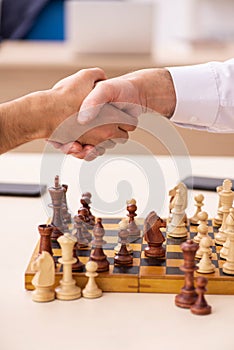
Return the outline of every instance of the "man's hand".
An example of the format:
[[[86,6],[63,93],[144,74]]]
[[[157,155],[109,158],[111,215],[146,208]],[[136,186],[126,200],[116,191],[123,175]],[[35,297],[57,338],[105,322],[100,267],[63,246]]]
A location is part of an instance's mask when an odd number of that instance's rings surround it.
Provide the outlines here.
[[[96,86],[84,100],[81,106],[81,112],[78,117],[78,121],[82,124],[86,124],[95,119],[99,112],[99,106],[102,106],[106,103],[110,103],[128,114],[137,118],[142,113],[152,110],[170,118],[174,111],[176,102],[176,97],[173,83],[169,72],[165,69],[145,69],[114,78],[99,82],[98,82]]]

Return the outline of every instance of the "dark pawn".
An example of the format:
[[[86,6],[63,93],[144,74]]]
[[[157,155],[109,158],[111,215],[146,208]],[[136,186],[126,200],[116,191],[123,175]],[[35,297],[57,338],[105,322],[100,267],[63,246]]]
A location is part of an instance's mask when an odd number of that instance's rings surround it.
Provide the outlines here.
[[[106,243],[103,239],[105,232],[104,228],[102,224],[102,219],[98,218],[93,230],[94,239],[92,242],[94,249],[91,254],[90,256],[90,260],[96,262],[98,266],[97,272],[102,272],[109,271],[109,262],[107,259],[107,257],[104,252],[102,246]]]
[[[83,235],[90,243],[92,239],[92,234],[88,231],[89,221],[88,209],[84,207],[82,207],[78,209],[78,215],[80,215],[80,218],[81,216],[84,224],[83,227]]]
[[[84,222],[84,219],[82,215],[75,215],[74,217],[74,221],[75,235],[77,239],[77,243],[78,249],[88,247],[89,243],[89,241],[84,237],[83,232],[87,230],[87,228]]]
[[[207,303],[204,296],[205,292],[207,291],[206,286],[208,282],[207,278],[203,277],[197,277],[197,286],[196,291],[198,295],[197,299],[194,305],[192,305],[190,309],[193,314],[200,315],[207,315],[211,313],[211,306],[207,304]]]
[[[95,216],[92,215],[90,207],[91,199],[91,193],[89,192],[85,192],[84,194],[83,192],[80,202],[84,208],[85,207],[87,209],[89,214],[88,213],[89,219],[88,224],[93,227],[95,224]]]
[[[127,246],[128,240],[129,232],[127,229],[127,224],[124,222],[120,222],[119,227],[120,225],[120,230],[118,234],[120,239],[121,245],[121,247],[118,253],[115,257],[114,259],[114,263],[117,265],[125,266],[132,265],[133,261],[133,258],[131,254],[127,249],[126,244]]]
[[[80,261],[78,256],[77,253],[77,244],[76,242],[73,248],[73,257],[77,259],[76,263],[72,264],[72,271],[83,271],[84,269],[84,264]]]
[[[53,255],[51,243],[51,236],[53,231],[53,227],[54,226],[50,225],[43,224],[38,226],[38,229],[40,236],[39,255],[40,253],[41,255],[42,251],[47,251],[53,258]]]
[[[127,216],[129,217],[129,221],[127,229],[128,229],[129,233],[129,241],[132,242],[139,238],[140,236],[140,230],[136,224],[135,220],[135,216],[137,216],[136,211],[137,210],[136,201],[135,199],[130,199],[132,200],[127,201],[127,209],[128,213]]]
[[[148,215],[145,220],[144,225],[144,237],[148,245],[145,249],[144,252],[145,252],[145,256],[149,257],[158,258],[164,258],[165,256],[165,249],[163,246],[165,239],[160,229],[160,228],[165,227],[166,227],[166,222],[161,219],[154,211],[153,211],[148,214]]]
[[[197,296],[194,285],[194,271],[198,269],[198,268],[195,264],[195,255],[199,245],[191,240],[188,240],[180,245],[183,252],[184,258],[184,264],[180,268],[185,274],[185,282],[184,286],[181,290],[180,294],[176,295],[175,300],[175,304],[180,307],[185,308],[189,308],[196,302]]]

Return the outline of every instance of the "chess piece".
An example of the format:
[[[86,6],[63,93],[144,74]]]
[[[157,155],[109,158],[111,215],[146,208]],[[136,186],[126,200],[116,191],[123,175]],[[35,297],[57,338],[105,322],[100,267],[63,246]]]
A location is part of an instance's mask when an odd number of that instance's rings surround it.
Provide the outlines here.
[[[219,226],[221,226],[223,217],[222,206],[221,200],[220,193],[223,189],[223,186],[218,186],[216,187],[216,191],[218,194],[219,198],[217,214],[214,219],[214,223]]]
[[[212,257],[212,249],[210,247],[212,246],[213,242],[210,236],[208,236],[208,226],[203,224],[200,224],[198,227],[198,232],[200,240],[201,241],[195,241],[195,238],[194,241],[199,244],[199,248],[196,253],[195,258],[200,259],[202,258],[203,252],[201,246],[201,242],[203,238],[207,238],[209,242],[209,248],[207,252],[210,258]]]
[[[197,228],[197,235],[193,238],[194,242],[199,243],[204,236],[208,236],[208,231],[209,229],[207,224],[208,214],[205,212],[201,212],[197,214],[198,220],[198,222],[199,224]],[[210,243],[211,246],[213,243],[210,237],[211,242]]]
[[[166,227],[166,222],[161,219],[154,211],[153,211],[148,214],[148,215],[145,220],[144,225],[144,238],[148,245],[144,250],[145,254],[145,256],[149,257],[160,258],[164,258],[165,256],[165,248],[163,247],[163,243],[165,239],[160,229],[160,228],[165,227]]]
[[[194,283],[194,271],[198,269],[195,265],[195,255],[199,245],[191,240],[188,240],[180,245],[183,252],[184,258],[184,264],[180,268],[185,274],[185,282],[184,286],[181,290],[180,294],[176,295],[175,300],[175,304],[180,307],[185,308],[190,308],[195,302],[197,298],[197,294],[195,290]]]
[[[202,206],[204,205],[203,200],[204,200],[204,196],[201,194],[199,194],[194,197],[194,198],[196,202],[195,206],[197,207],[195,214],[190,218],[190,223],[194,225],[197,225],[199,220],[198,215],[201,211]]]
[[[48,225],[44,224],[46,225],[40,225],[39,224],[38,229],[40,236],[39,254],[43,253],[41,252],[43,251],[47,251],[53,258],[53,255],[51,243],[51,236],[53,231],[53,227],[52,225]]]
[[[88,247],[89,243],[89,241],[84,237],[83,232],[84,230],[86,233],[87,229],[87,228],[84,222],[84,219],[82,215],[75,215],[74,218],[74,227],[75,229],[73,234],[77,239],[77,241],[78,249]]]
[[[97,298],[102,296],[102,290],[98,288],[98,287],[94,278],[98,276],[98,273],[96,272],[98,267],[97,263],[93,261],[89,261],[86,265],[86,276],[88,277],[88,281],[85,287],[82,292],[83,297],[93,299],[93,298]]]
[[[221,201],[222,207],[223,216],[222,220],[222,224],[218,232],[215,237],[215,243],[221,245],[225,243],[227,237],[225,232],[226,224],[226,219],[229,213],[229,209],[232,207],[233,201],[233,196],[234,192],[232,190],[232,183],[230,180],[226,179],[223,182],[223,188],[219,193]]]
[[[114,263],[117,265],[125,266],[132,265],[133,261],[133,257],[131,255],[128,251],[126,246],[128,242],[129,231],[128,231],[127,227],[128,227],[126,222],[125,221],[121,221],[119,224],[119,227],[120,229],[118,233],[120,239],[121,245],[121,247],[118,253],[115,257],[114,259]]]
[[[234,208],[231,208],[229,211],[229,215],[227,216],[226,223],[226,232],[229,238],[229,242],[230,242],[228,251],[227,260],[224,264],[223,267],[223,272],[227,274],[234,275]]]
[[[128,238],[129,242],[133,242],[139,238],[140,236],[140,230],[136,224],[135,219],[134,219],[137,214],[136,213],[137,208],[135,199],[130,199],[132,200],[127,201],[127,209],[128,213],[127,216],[129,217],[129,221],[128,226],[127,228],[129,232],[129,236]]]
[[[92,215],[90,207],[91,199],[91,193],[89,192],[85,192],[84,194],[83,192],[80,202],[82,205],[82,207],[85,207],[88,211],[88,218],[86,223],[90,225],[92,228],[95,224],[95,216]]]
[[[183,220],[187,225],[187,216],[185,212],[185,211],[187,207],[187,189],[186,185],[182,182],[181,182],[169,191],[170,200],[169,207],[169,212],[168,223],[170,223],[172,218],[172,211],[175,205],[176,195],[176,190],[180,189],[181,196],[183,199],[183,203],[181,209],[182,210],[184,211],[184,216]]]
[[[171,222],[168,225],[167,231],[169,236],[175,238],[180,238],[187,237],[188,232],[184,221],[185,214],[184,207],[185,198],[183,197],[184,193],[179,189],[177,189],[175,198],[174,207],[171,212],[172,214]]]
[[[229,215],[227,217],[225,227],[226,240],[223,245],[223,246],[220,251],[220,257],[225,260],[227,260],[230,244],[230,235],[228,234],[230,230],[230,223],[229,225],[230,219],[230,214],[233,208],[230,208],[229,213]]]
[[[56,293],[56,297],[61,300],[69,300],[78,299],[81,295],[81,291],[80,287],[76,286],[76,282],[72,277],[72,265],[77,261],[73,256],[73,249],[74,245],[77,241],[75,237],[68,233],[63,234],[65,235],[58,237],[58,243],[60,244],[62,251],[62,257],[58,260],[63,266],[63,277],[58,287],[55,289]]]
[[[32,283],[35,289],[32,293],[32,300],[38,302],[48,302],[54,300],[55,296],[54,289],[53,291],[53,286],[55,282],[55,270],[54,261],[50,253],[46,251],[42,251],[36,260],[32,263],[31,268],[33,272],[36,272],[32,280]]]
[[[77,252],[78,243],[77,242],[74,244],[73,251],[73,258],[77,259],[76,260],[76,262],[72,264],[72,271],[76,271],[80,272],[83,271],[84,267],[84,265],[79,259]]]
[[[104,228],[102,224],[102,219],[98,218],[93,230],[94,239],[92,242],[93,247],[94,245],[94,250],[91,252],[90,256],[90,260],[96,262],[98,266],[97,271],[98,272],[102,272],[109,271],[109,261],[107,260],[107,256],[105,255],[102,246],[106,243],[103,239],[105,232]]]
[[[210,258],[210,241],[208,237],[203,237],[200,242],[200,246],[199,248],[201,252],[201,259],[199,263],[197,265],[198,269],[197,272],[202,273],[213,273],[215,270],[215,266],[212,262]]]
[[[190,309],[193,314],[200,315],[207,315],[211,313],[211,306],[207,304],[204,295],[206,291],[206,286],[208,282],[208,281],[206,278],[202,277],[197,277],[197,286],[196,291],[198,295],[196,302],[192,305]]]
[[[60,235],[61,236],[63,234],[64,228],[62,217],[63,198],[64,196],[64,189],[59,183],[59,176],[57,175],[56,174],[54,183],[54,187],[50,187],[48,190],[50,194],[52,202],[52,203],[48,206],[53,208],[53,214],[51,224],[53,227],[53,231],[51,236],[52,240],[56,241]]]
[[[71,223],[71,214],[69,212],[67,202],[67,198],[66,196],[68,188],[68,185],[64,184],[62,184],[62,186],[64,190],[63,194],[62,207],[62,217],[64,226],[66,226],[68,228]]]
[[[82,217],[83,223],[83,231],[82,231],[84,238],[88,240],[88,242],[91,242],[92,238],[92,234],[88,231],[89,223],[89,213],[87,208],[83,207],[82,207],[78,209],[78,216],[79,214],[81,219]]]
[[[119,251],[121,247],[121,245],[120,240],[117,245],[114,248],[115,253],[116,255]],[[132,254],[133,252],[133,250],[130,244],[129,243],[129,242],[126,243],[126,247],[128,251],[128,252]],[[121,224],[121,222],[125,222],[127,226],[128,224],[128,220],[127,218],[123,218],[119,223],[120,226]]]

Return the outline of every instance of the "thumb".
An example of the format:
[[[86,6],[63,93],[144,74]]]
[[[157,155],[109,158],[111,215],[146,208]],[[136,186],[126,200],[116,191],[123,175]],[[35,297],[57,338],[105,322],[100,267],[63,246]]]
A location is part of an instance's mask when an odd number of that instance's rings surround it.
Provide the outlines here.
[[[111,90],[108,86],[108,84],[102,84],[105,82],[98,82],[94,88],[87,96],[83,101],[81,105],[79,113],[77,118],[79,123],[83,125],[89,123],[95,119],[98,115],[103,106],[107,103],[111,102],[113,98],[112,93],[111,95]]]

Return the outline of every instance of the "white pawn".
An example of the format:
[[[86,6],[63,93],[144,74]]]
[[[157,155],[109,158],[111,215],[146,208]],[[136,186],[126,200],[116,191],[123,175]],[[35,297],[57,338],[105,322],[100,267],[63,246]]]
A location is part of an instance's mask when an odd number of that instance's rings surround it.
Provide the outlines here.
[[[198,233],[197,234],[193,239],[194,242],[199,243],[202,238],[203,237],[208,235],[208,228],[207,224],[208,214],[204,211],[199,213],[198,214],[199,226],[197,228]],[[204,232],[205,230],[205,226],[206,228],[206,232]],[[211,244],[212,246],[212,241]]]
[[[201,242],[203,238],[207,238],[209,241],[209,247],[212,246],[213,242],[211,238],[208,234],[208,226],[204,224],[200,224],[198,227],[198,232],[200,240],[201,241],[195,241],[195,239],[193,240],[197,243],[199,243],[199,248],[196,253],[195,257],[201,260],[203,253],[201,246]],[[213,249],[209,248],[209,257],[213,256],[212,255],[212,250]]]
[[[190,218],[190,223],[194,224],[198,224],[199,219],[198,216],[198,215],[201,211],[202,206],[204,205],[203,200],[204,200],[204,196],[201,194],[199,194],[194,197],[194,198],[196,202],[195,206],[197,207],[195,214]]]
[[[229,214],[226,220],[226,232],[229,238],[229,243],[230,241],[227,259],[223,266],[223,272],[229,274],[234,275],[234,208],[231,208],[229,212]]]
[[[213,273],[215,270],[215,266],[212,262],[209,256],[210,245],[210,241],[208,237],[203,237],[201,240],[200,244],[200,248],[202,253],[202,257],[199,263],[197,264],[198,268],[197,272],[202,273]]]
[[[94,278],[98,276],[98,273],[96,272],[98,267],[97,263],[93,261],[89,261],[86,265],[86,276],[88,277],[88,281],[85,287],[82,292],[83,296],[86,298],[94,299],[102,296],[102,290],[98,288],[98,287]]]
[[[72,265],[78,260],[75,258],[73,258],[73,249],[74,245],[77,241],[76,237],[75,237],[68,233],[66,233],[58,238],[58,243],[60,244],[62,251],[62,257],[58,260],[63,266],[63,277],[60,281],[60,285],[56,289],[56,297],[61,300],[72,300],[77,299],[81,297],[81,291],[80,287],[76,286],[76,282],[72,277]]]
[[[119,224],[120,230],[122,226],[123,227],[125,227],[122,229],[125,229],[128,224],[128,220],[127,218],[123,218],[119,223],[118,226]],[[121,246],[121,242],[119,241],[117,245],[114,248],[115,253],[118,254],[120,250]],[[132,247],[130,245],[128,241],[126,244],[126,247],[129,253],[132,253],[133,251]]]
[[[55,293],[53,287],[55,280],[55,268],[54,261],[51,255],[46,251],[42,251],[42,252],[34,262],[33,260],[31,267],[32,271],[36,272],[36,273],[32,280],[32,283],[35,289],[32,293],[32,300],[38,302],[47,302],[51,301],[55,299]]]

